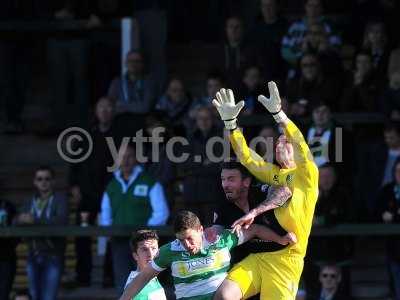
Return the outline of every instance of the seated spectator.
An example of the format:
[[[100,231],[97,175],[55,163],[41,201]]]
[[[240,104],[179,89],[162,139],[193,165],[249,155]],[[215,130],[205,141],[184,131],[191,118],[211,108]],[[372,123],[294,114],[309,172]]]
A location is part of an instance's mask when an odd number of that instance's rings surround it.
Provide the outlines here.
[[[65,249],[65,238],[34,237],[27,240],[28,244],[28,249],[27,269],[29,290],[33,300],[46,299],[57,299],[57,295],[62,274]],[[21,209],[17,219],[18,224],[26,226],[30,226],[39,225],[43,226],[68,225],[68,207],[66,198],[63,194],[54,192],[54,172],[49,166],[41,166],[35,172],[34,183],[37,192],[28,200],[24,204]]]
[[[342,291],[341,286],[342,276],[340,267],[332,264],[322,266],[319,275],[319,279],[321,286],[319,292],[314,295],[307,296],[307,300],[319,300],[323,299],[338,300],[352,300],[351,296],[346,293]]]
[[[393,168],[393,174],[394,180],[381,188],[378,195],[376,206],[376,218],[379,222],[383,222],[389,224],[396,224],[400,223],[400,160],[397,159]],[[397,237],[388,237],[386,240],[386,248],[388,260],[388,270],[393,281],[394,293],[394,299],[400,299],[400,275],[398,271],[400,267],[400,239]]]
[[[102,198],[101,207],[100,225],[104,226],[119,225],[154,226],[158,226],[165,225],[169,216],[169,210],[162,185],[144,172],[142,166],[139,165],[136,158],[136,150],[132,145],[128,145],[125,151],[120,151],[118,160],[120,162],[120,168],[114,172],[114,176],[107,186]],[[122,293],[126,279],[133,267],[130,260],[131,254],[129,247],[129,238],[119,237],[111,238],[111,247],[115,282],[118,292]]]
[[[2,245],[0,251],[0,299],[8,299],[11,291],[16,273],[17,261],[16,248],[18,240],[14,238],[1,238]],[[16,210],[15,206],[11,203],[7,201],[0,199],[0,227],[9,226],[13,225],[16,214]]]
[[[356,188],[358,195],[369,210],[369,213],[373,213],[375,216],[375,209],[374,204],[376,200],[379,189],[383,186],[393,181],[394,179],[392,171],[396,160],[400,157],[400,127],[398,123],[391,122],[386,124],[383,133],[384,142],[361,145],[359,153],[357,156],[358,160],[359,158],[357,167],[358,173],[356,177]],[[367,176],[364,174],[374,174],[374,176]]]
[[[302,57],[303,53],[303,42],[307,32],[312,24],[322,24],[325,29],[325,31],[328,35],[328,41],[331,46],[338,48],[341,44],[341,39],[334,31],[333,27],[323,15],[323,9],[321,0],[307,0],[305,3],[305,15],[302,20],[297,21],[290,25],[287,33],[282,40],[282,48],[281,52],[283,57],[292,67],[296,66],[298,59]]]
[[[167,117],[177,133],[184,135],[185,131],[190,125],[189,119],[187,117],[188,110],[189,110],[192,103],[191,99],[187,93],[185,89],[184,85],[181,79],[177,78],[172,78],[169,82],[165,93],[159,100],[156,106],[156,110],[165,113]]]
[[[24,289],[25,290],[20,290],[16,291],[15,295],[13,299],[14,300],[32,300],[32,298],[29,293],[29,291]]]
[[[386,77],[387,72],[388,62],[390,51],[384,24],[383,22],[369,22],[365,28],[362,49],[369,52],[372,57],[372,64],[375,72],[380,79],[384,82]]]
[[[233,87],[237,85],[240,81],[243,68],[251,63],[256,61],[256,57],[255,48],[244,42],[243,27],[243,21],[238,17],[234,16],[227,19],[225,25],[225,38],[223,44],[219,46],[218,51],[213,59],[215,59],[215,64],[223,65],[223,72],[227,85]]]
[[[319,195],[314,217],[313,224],[316,226],[325,226],[340,223],[344,223],[350,221],[350,217],[352,205],[350,197],[348,196],[351,192],[339,183],[334,165],[328,163],[319,167]],[[337,247],[330,249],[337,251]]]
[[[350,192],[339,180],[334,165],[330,164],[326,164],[319,167],[319,192],[318,201],[315,210],[313,222],[313,227],[325,227],[337,224],[349,222],[351,220],[350,215],[353,211],[353,205],[352,200],[349,196]],[[305,262],[305,269],[304,276],[307,289],[307,292],[317,291],[316,283],[316,267],[322,262],[331,261],[344,262],[352,257],[352,240],[346,237],[310,237],[307,255]],[[345,269],[345,279],[343,283],[346,290],[349,289],[350,280],[349,279],[349,270]]]
[[[216,121],[220,119],[218,113],[212,104],[212,100],[216,98],[216,93],[223,87],[225,83],[224,79],[220,73],[216,72],[212,72],[207,75],[205,90],[205,95],[200,97],[194,101],[188,115],[193,122],[197,113],[197,109],[203,106],[207,106],[211,108],[215,116]]]
[[[333,81],[327,78],[322,72],[320,63],[318,58],[315,54],[307,53],[303,55],[300,61],[300,71],[299,76],[288,81],[287,88],[287,96],[289,103],[294,104],[306,105],[305,114],[308,114],[311,107],[316,103],[322,101],[326,102],[327,105],[333,109],[338,105],[337,101],[341,93]]]
[[[116,101],[116,109],[117,113],[123,113],[127,112],[139,114],[144,114],[150,112],[154,107],[157,96],[157,90],[155,87],[155,83],[149,74],[146,74],[144,56],[139,50],[131,50],[126,57],[126,62],[127,72],[122,76],[117,77],[112,81],[108,92],[108,96]]]
[[[262,106],[258,102],[257,98],[261,93],[261,83],[262,85],[261,74],[259,68],[255,66],[249,66],[244,70],[244,74],[242,80],[239,90],[239,99],[244,100],[245,102],[245,106],[241,113],[244,115],[250,115],[254,113],[262,112],[263,110]]]
[[[322,73],[329,77],[340,77],[343,72],[343,67],[342,62],[337,49],[330,44],[328,39],[329,37],[326,31],[324,26],[320,23],[316,23],[311,25],[305,36],[302,46],[302,52],[305,53],[311,52],[317,54],[320,62],[321,68]]]
[[[288,24],[287,20],[279,14],[279,1],[275,0],[260,0],[260,15],[253,27],[249,30],[247,37],[248,41],[257,48],[258,57],[257,64],[260,67],[262,74],[266,81],[274,80],[277,81],[283,80],[285,76],[286,67],[280,53],[281,43],[283,36],[287,32]]]
[[[372,57],[369,52],[360,52],[356,55],[355,62],[355,68],[351,85],[345,90],[343,99],[342,110],[346,112],[377,112],[377,99],[380,92],[380,84],[373,67]]]
[[[261,128],[261,129],[258,134],[258,138],[262,139],[257,143],[256,152],[267,161],[272,163],[274,160],[274,146],[276,141],[279,136],[279,135],[278,131],[276,127],[271,125],[266,125]]]
[[[317,166],[321,166],[329,162],[333,163],[339,168],[338,170],[342,179],[351,179],[352,165],[352,151],[353,145],[346,131],[333,119],[330,108],[324,102],[320,102],[315,104],[312,110],[312,124],[308,129],[306,135],[307,142],[314,157],[314,160]]]
[[[111,137],[118,150],[121,139],[115,127],[114,119],[115,113],[115,103],[107,97],[102,97],[97,102],[95,108],[95,121],[89,132],[93,142],[91,155],[83,162],[71,164],[69,178],[70,191],[72,196],[72,201],[77,204],[76,220],[76,224],[93,225],[97,223],[97,216],[100,211],[100,205],[101,197],[106,186],[112,175],[106,168],[113,166],[113,158],[105,137]],[[92,239],[85,237],[79,237],[75,239],[76,263],[76,284],[84,286],[89,286],[91,281],[92,259]],[[80,143],[75,145],[78,149],[81,147],[87,149],[88,145]]]
[[[188,139],[189,145],[183,148],[184,153],[189,154],[189,158],[179,166],[184,174],[183,193],[184,207],[195,212],[205,224],[211,224],[212,213],[221,198],[222,192],[219,181],[220,173],[220,164],[212,160],[211,154],[216,158],[220,158],[223,153],[223,147],[221,143],[215,143],[211,153],[207,152],[207,144],[210,138],[218,137],[222,138],[222,130],[216,126],[211,109],[208,107],[202,107],[198,109],[196,116],[196,128]]]
[[[383,112],[385,116],[395,121],[400,121],[400,70],[390,74],[389,79],[389,84],[384,91],[380,101],[383,107]]]

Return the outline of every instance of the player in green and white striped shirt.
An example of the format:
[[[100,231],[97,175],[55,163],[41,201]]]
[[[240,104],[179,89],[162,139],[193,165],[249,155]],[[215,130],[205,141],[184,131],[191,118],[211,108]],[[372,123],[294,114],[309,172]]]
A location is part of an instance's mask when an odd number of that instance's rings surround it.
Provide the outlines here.
[[[158,255],[126,288],[120,300],[130,300],[139,293],[146,284],[160,272],[170,267],[174,282],[176,295],[176,299],[207,300],[211,300],[215,292],[226,277],[230,264],[230,250],[234,247],[254,237],[257,237],[264,240],[271,240],[279,243],[286,244],[294,241],[293,235],[289,234],[283,237],[279,236],[267,227],[254,225],[247,230],[238,229],[235,233],[229,230],[224,230],[218,237],[216,241],[210,242],[204,237],[203,228],[198,218],[194,213],[187,211],[183,211],[177,214],[174,224],[174,231],[177,239],[161,247]]]
[[[153,230],[138,230],[131,240],[130,244],[132,251],[132,255],[137,264],[137,270],[130,273],[126,283],[125,287],[137,277],[143,269],[145,269],[149,262],[153,260],[157,254],[159,249],[158,244],[159,239],[157,233]],[[134,297],[132,297],[132,300],[166,300],[166,296],[164,291],[156,276],[146,284],[146,286]]]

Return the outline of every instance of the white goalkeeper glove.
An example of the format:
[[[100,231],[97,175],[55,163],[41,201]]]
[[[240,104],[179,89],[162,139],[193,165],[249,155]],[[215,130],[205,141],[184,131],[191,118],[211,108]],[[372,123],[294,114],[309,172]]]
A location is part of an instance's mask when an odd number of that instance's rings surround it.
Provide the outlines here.
[[[239,103],[235,104],[234,94],[232,90],[228,89],[227,90],[222,88],[216,95],[217,101],[215,98],[212,102],[216,108],[222,120],[225,124],[225,127],[230,130],[233,130],[237,128],[237,117],[244,106],[244,101],[240,101]]]
[[[277,123],[280,123],[286,120],[287,118],[286,114],[281,110],[281,100],[280,98],[278,89],[275,83],[276,82],[271,81],[269,82],[268,83],[268,87],[270,95],[270,98],[267,98],[267,97],[263,95],[259,95],[258,97],[258,101],[270,112]]]

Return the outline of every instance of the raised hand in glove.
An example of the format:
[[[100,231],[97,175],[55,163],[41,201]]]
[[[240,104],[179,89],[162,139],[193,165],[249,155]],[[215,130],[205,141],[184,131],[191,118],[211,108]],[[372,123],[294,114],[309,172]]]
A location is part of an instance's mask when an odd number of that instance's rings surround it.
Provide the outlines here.
[[[270,98],[267,98],[267,97],[263,95],[259,95],[258,97],[258,101],[271,113],[274,118],[276,122],[280,123],[286,120],[287,118],[286,114],[281,110],[281,101],[278,89],[275,83],[276,82],[271,81],[269,82],[268,83],[268,87],[270,95]]]
[[[234,94],[232,90],[223,88],[218,92],[216,94],[216,98],[212,102],[218,111],[221,118],[224,122],[227,129],[232,130],[237,128],[237,117],[244,106],[244,101],[240,101],[239,103],[235,104]]]

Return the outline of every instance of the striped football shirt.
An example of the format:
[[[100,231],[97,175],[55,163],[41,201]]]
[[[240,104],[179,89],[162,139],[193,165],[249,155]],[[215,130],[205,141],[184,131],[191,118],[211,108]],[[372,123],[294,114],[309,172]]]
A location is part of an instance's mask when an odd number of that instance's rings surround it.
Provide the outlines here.
[[[230,261],[231,259],[230,250],[234,247],[242,243],[242,239],[235,234],[228,230],[223,230],[215,242],[211,243],[206,240],[203,235],[203,243],[202,248],[197,254],[190,254],[184,247],[179,240],[175,240],[161,247],[158,255],[152,262],[152,266],[155,270],[160,271],[170,268],[174,283],[176,296],[177,299],[206,300],[211,300],[215,292],[218,288],[225,278],[230,267]]]

